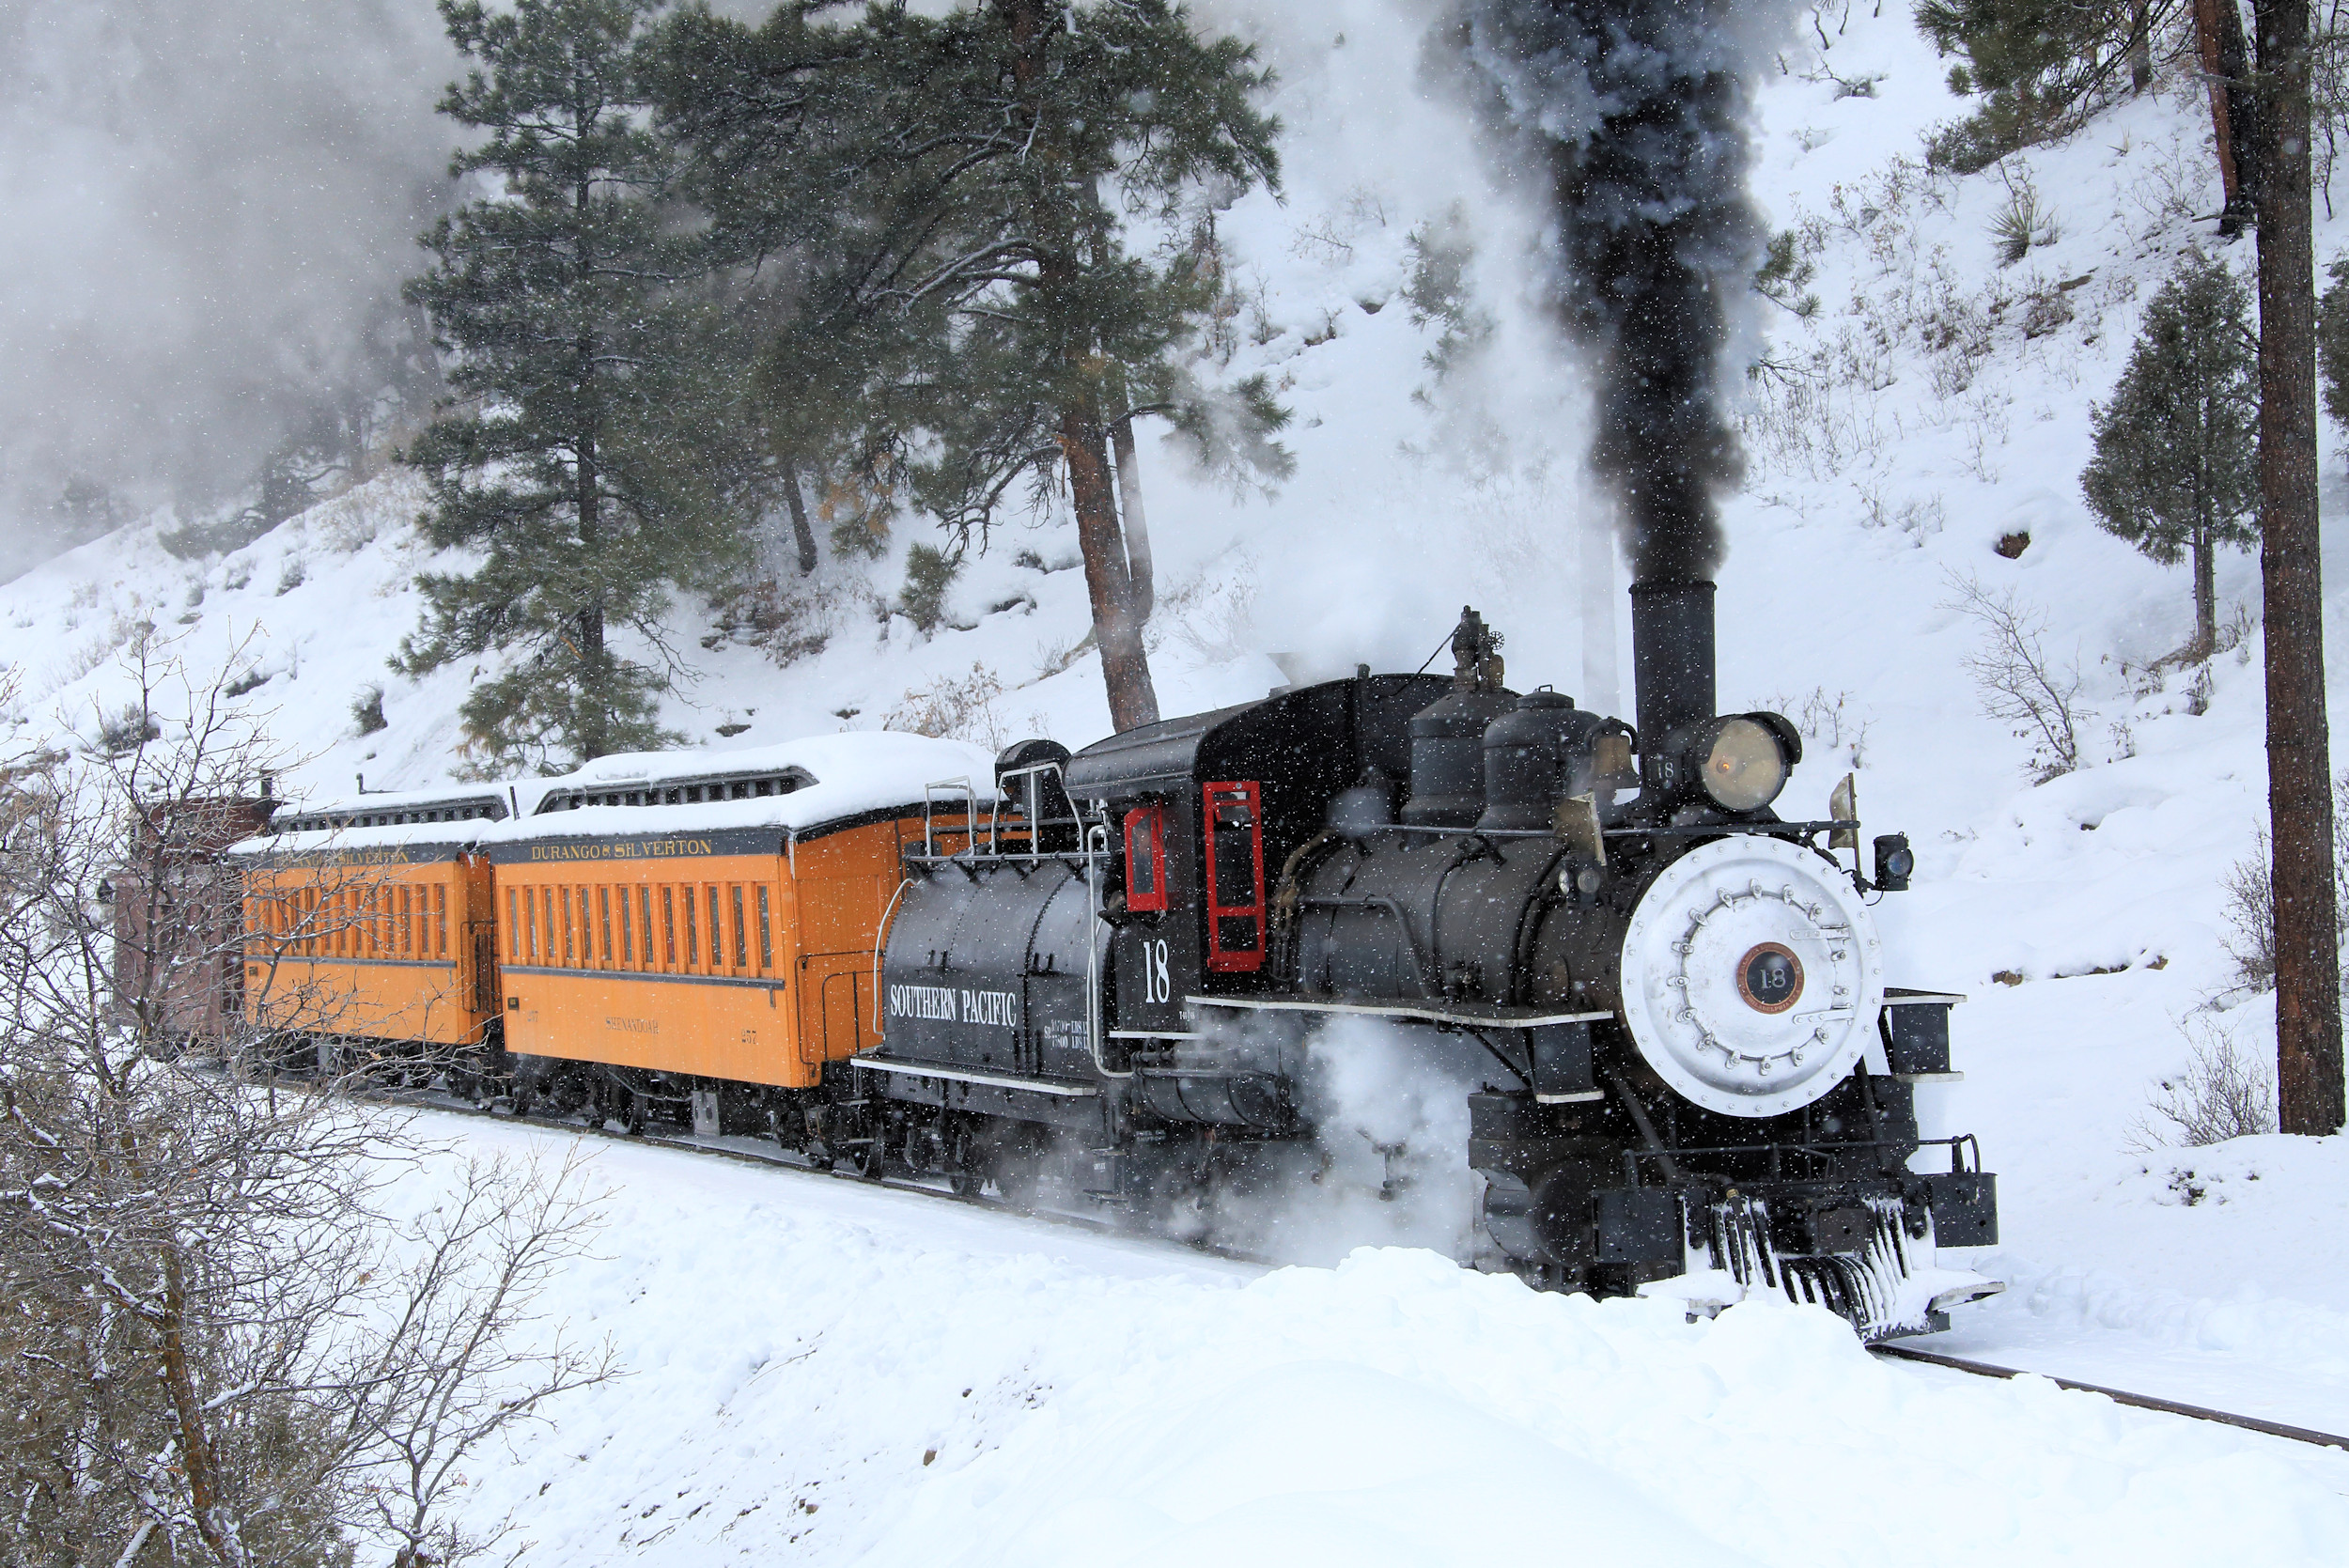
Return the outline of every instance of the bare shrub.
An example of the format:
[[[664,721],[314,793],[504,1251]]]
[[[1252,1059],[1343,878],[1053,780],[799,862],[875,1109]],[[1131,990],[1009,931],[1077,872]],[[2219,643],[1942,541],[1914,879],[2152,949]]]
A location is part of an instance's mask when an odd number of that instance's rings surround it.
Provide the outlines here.
[[[1986,714],[2014,726],[2013,733],[2032,746],[2026,772],[2034,784],[2043,784],[2076,769],[2079,764],[2079,729],[2095,716],[2081,700],[2082,681],[2076,663],[2059,665],[2044,647],[2045,614],[2022,602],[2015,589],[1990,590],[1974,578],[1951,576],[1952,597],[1943,603],[1975,621],[1983,638],[1976,650],[1963,660]]]
[[[709,648],[728,639],[761,649],[776,665],[786,667],[799,660],[820,654],[828,646],[834,618],[834,607],[815,584],[788,583],[770,575],[713,599],[715,633],[703,644]]]
[[[2258,830],[2255,852],[2234,862],[2221,878],[2227,929],[2220,943],[2235,965],[2236,985],[2255,992],[2270,991],[2276,984],[2275,915],[2270,837],[2263,823]]]
[[[1093,631],[1089,629],[1079,638],[1048,641],[1038,644],[1035,656],[1037,678],[1042,679],[1061,674],[1072,666],[1096,645]],[[1158,623],[1154,616],[1154,622],[1145,638],[1154,633]]]
[[[2159,1079],[2149,1099],[2148,1110],[2132,1125],[2126,1144],[2133,1152],[2145,1153],[2164,1147],[2202,1147],[2237,1138],[2276,1132],[2279,1126],[2272,1068],[2256,1053],[2246,1051],[2214,1020],[2182,1022],[2180,1029],[2189,1042],[2189,1059],[2184,1069]]]
[[[1221,581],[1201,577],[1181,584],[1163,597],[1150,629],[1154,649],[1170,640],[1185,648],[1203,664],[1223,662],[1253,650],[1257,636],[1254,613],[1257,586],[1252,561],[1243,561],[1237,573]]]
[[[968,677],[942,676],[925,687],[909,690],[884,721],[883,728],[932,737],[970,740],[999,750],[1008,741],[1004,722],[995,705],[1006,690],[1000,676],[982,662],[975,661]]]
[[[1892,515],[1893,525],[1910,537],[1919,548],[1922,548],[1927,539],[1939,534],[1946,524],[1946,511],[1939,497],[1905,500]]]
[[[1852,692],[1842,690],[1830,693],[1822,686],[1814,686],[1810,692],[1792,698],[1781,694],[1765,706],[1791,720],[1805,737],[1831,750],[1847,752],[1853,768],[1862,768],[1872,720],[1865,716]]]
[[[2276,984],[2275,911],[2272,845],[2265,824],[2258,826],[2254,852],[2235,862],[2221,877],[2225,928],[2220,944],[2235,966],[2235,987],[2256,993],[2273,989]],[[2337,919],[2349,928],[2349,771],[2344,771],[2334,782],[2334,885]]]
[[[246,970],[248,935],[237,884],[217,853],[251,818],[257,774],[279,761],[215,679],[195,682],[151,644],[125,660],[153,733],[125,750],[0,758],[0,1348],[10,1380],[0,1421],[0,1561],[35,1568],[163,1561],[212,1565],[457,1562],[495,1537],[452,1522],[464,1462],[559,1393],[614,1374],[608,1354],[536,1336],[530,1308],[540,1285],[586,1245],[594,1218],[570,1165],[550,1173],[474,1165],[423,1219],[400,1219],[388,1198],[426,1154],[411,1117],[349,1099],[326,1075],[283,1076],[306,1043],[337,1022],[329,998],[294,1035],[251,1025],[239,1004],[211,1005]]]

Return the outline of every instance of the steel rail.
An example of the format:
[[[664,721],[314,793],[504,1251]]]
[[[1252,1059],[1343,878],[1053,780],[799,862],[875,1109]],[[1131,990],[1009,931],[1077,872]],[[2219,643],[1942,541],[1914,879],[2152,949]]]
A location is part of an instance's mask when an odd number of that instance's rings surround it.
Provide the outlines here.
[[[2287,1424],[2023,1369],[2006,1367],[1897,1343],[1880,1343],[1868,1347],[1874,1354],[1999,1379],[2041,1375],[2063,1389],[2104,1395],[2123,1405],[2226,1425],[2310,1445],[2349,1450],[2349,1436]]]
[[[954,1192],[942,1175],[936,1182],[900,1177],[869,1177],[850,1169],[830,1169],[779,1148],[772,1152],[729,1147],[693,1136],[617,1130],[607,1123],[514,1114],[437,1093],[376,1085],[357,1090],[346,1085],[341,1091],[406,1109],[485,1119],[515,1126],[596,1137],[611,1142],[695,1154],[815,1179],[848,1182],[865,1188],[918,1194],[1011,1218],[1031,1219],[1110,1238],[1173,1247],[1182,1251],[1264,1267],[1285,1267],[1285,1261],[1203,1242],[1175,1242],[1149,1232],[1128,1229],[1112,1220],[1049,1209],[1024,1207],[1005,1199]]]

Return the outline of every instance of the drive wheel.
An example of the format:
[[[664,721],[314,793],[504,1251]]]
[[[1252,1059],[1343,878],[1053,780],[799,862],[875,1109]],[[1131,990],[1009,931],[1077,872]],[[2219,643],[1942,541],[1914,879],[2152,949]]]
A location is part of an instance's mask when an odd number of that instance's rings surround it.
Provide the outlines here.
[[[1169,1163],[1151,1184],[1149,1212],[1138,1227],[1187,1244],[1201,1245],[1211,1237],[1215,1204],[1214,1170],[1206,1159],[1184,1159]]]
[[[957,1123],[951,1131],[947,1140],[945,1167],[951,1191],[958,1198],[974,1198],[982,1192],[986,1177],[982,1150],[978,1141],[968,1125]]]
[[[996,1133],[988,1162],[990,1174],[1003,1202],[1016,1207],[1032,1210],[1041,1190],[1043,1157],[1047,1141],[1038,1130],[1028,1124],[1015,1124],[1002,1128]]]

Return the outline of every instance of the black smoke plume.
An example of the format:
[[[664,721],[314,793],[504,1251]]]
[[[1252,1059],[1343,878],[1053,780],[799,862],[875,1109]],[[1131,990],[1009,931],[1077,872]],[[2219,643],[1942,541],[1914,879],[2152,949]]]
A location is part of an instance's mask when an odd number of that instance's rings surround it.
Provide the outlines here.
[[[1743,460],[1726,409],[1722,359],[1763,248],[1764,227],[1747,196],[1749,80],[1785,12],[1775,0],[1470,0],[1464,17],[1468,55],[1486,110],[1522,170],[1543,180],[1551,208],[1546,236],[1562,321],[1589,354],[1599,380],[1592,465],[1614,494],[1636,583],[1710,582],[1724,553],[1716,498],[1738,483]]]

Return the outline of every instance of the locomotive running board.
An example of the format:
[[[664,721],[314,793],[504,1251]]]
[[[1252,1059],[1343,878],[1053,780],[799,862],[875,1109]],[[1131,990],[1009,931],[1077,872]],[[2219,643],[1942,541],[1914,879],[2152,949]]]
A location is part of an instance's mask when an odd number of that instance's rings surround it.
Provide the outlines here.
[[[1368,1002],[1315,998],[1217,997],[1188,995],[1185,1004],[1264,1011],[1285,1011],[1377,1016],[1483,1028],[1529,1029],[1540,1026],[1594,1022],[1613,1017],[1610,1011],[1551,1013],[1464,1002],[1447,1004]]]
[[[945,1079],[985,1086],[1038,1093],[1066,1097],[1097,1097],[1100,1091],[1095,1086],[1068,1084],[1037,1079],[983,1074],[956,1069],[945,1069],[857,1056],[848,1059],[851,1066],[911,1077]]]

